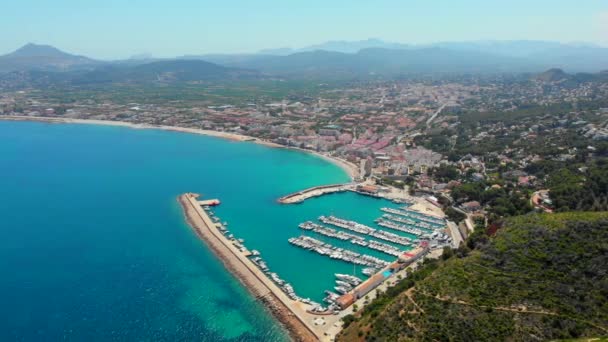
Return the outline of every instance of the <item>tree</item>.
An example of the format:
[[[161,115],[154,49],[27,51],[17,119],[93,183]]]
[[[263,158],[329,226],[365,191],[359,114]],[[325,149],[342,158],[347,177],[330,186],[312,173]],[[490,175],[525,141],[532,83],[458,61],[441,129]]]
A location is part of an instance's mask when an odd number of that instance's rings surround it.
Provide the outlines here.
[[[437,167],[430,170],[430,173],[437,181],[446,183],[450,181],[460,179],[460,172],[455,166],[451,165],[441,165]]]
[[[445,213],[451,221],[453,221],[457,223],[460,222],[466,218],[466,215],[459,211],[451,207],[448,207],[445,211]]]

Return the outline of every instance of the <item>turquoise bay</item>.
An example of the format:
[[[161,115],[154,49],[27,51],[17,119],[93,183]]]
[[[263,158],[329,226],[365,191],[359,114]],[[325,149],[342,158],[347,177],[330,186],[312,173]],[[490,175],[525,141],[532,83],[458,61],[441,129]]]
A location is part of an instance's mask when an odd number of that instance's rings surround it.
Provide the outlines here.
[[[0,339],[32,341],[47,340],[190,340],[281,341],[286,339],[285,333],[268,314],[225,269],[185,223],[175,196],[185,192],[198,192],[209,198],[221,198],[222,204],[215,212],[249,248],[259,250],[271,269],[293,284],[299,295],[321,301],[323,290],[333,288],[333,272],[352,273],[352,265],[327,259],[289,245],[287,239],[301,234],[297,223],[323,215],[332,214],[371,225],[386,202],[349,193],[314,199],[300,205],[283,206],[276,203],[278,196],[315,185],[347,181],[348,177],[341,169],[317,157],[298,152],[202,136],[155,130],[139,130],[106,126],[20,122],[0,122],[0,188],[2,192],[0,235]]]

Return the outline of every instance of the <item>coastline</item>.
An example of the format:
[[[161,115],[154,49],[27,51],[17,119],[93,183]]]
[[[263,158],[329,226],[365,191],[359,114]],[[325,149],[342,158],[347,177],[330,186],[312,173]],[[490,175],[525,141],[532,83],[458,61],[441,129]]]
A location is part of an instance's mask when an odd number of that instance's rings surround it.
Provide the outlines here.
[[[177,199],[182,209],[186,223],[192,228],[197,235],[222,263],[226,269],[240,282],[256,301],[259,301],[286,330],[292,340],[305,342],[312,341],[330,341],[331,337],[326,333],[338,327],[340,316],[314,314],[309,312],[309,305],[304,303],[292,300],[267,277],[262,273],[248,260],[243,260],[235,246],[216,235],[221,235],[205,213],[201,214],[202,208],[193,204],[189,198],[198,195],[189,193],[180,195]],[[54,124],[83,124],[124,127],[134,129],[153,129],[210,136],[238,142],[251,142],[273,148],[279,148],[295,150],[313,155],[337,166],[345,172],[352,182],[358,175],[359,171],[357,166],[342,159],[326,155],[315,151],[286,146],[248,136],[232,133],[181,127],[130,123],[119,121],[49,117],[22,116],[0,115],[0,121],[27,121]],[[317,325],[316,319],[322,316],[322,325]]]
[[[220,138],[240,142],[251,142],[268,147],[285,149],[298,151],[310,154],[329,162],[339,167],[353,180],[357,178],[359,173],[358,167],[354,164],[345,160],[314,151],[295,147],[286,146],[263,140],[252,136],[248,136],[234,133],[174,126],[139,124],[122,121],[99,120],[91,119],[80,119],[56,117],[24,116],[6,115],[0,115],[0,120],[5,121],[29,121],[49,123],[82,124],[87,124],[124,127],[134,129],[153,129],[183,133],[188,133]]]
[[[200,207],[197,208],[197,194],[187,193],[179,196],[178,201],[182,208],[186,221],[198,236],[224,265],[229,272],[233,274],[256,299],[263,303],[273,316],[285,327],[292,339],[306,342],[320,340],[319,336],[306,324],[297,307],[278,288],[274,288],[272,283],[252,265],[247,264],[248,260],[231,244],[221,236],[215,227],[209,227],[213,224]]]

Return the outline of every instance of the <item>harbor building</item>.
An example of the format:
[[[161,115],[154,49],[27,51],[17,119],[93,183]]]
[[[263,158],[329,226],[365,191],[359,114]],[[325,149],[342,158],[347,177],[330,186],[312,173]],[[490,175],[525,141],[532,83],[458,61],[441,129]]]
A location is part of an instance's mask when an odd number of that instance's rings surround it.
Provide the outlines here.
[[[336,304],[343,310],[350,306],[359,299],[364,297],[380,285],[387,279],[397,272],[404,269],[427,254],[429,250],[429,243],[426,241],[421,241],[419,246],[410,251],[403,253],[397,260],[381,271],[375,274],[363,282],[352,291],[341,296],[336,300]]]

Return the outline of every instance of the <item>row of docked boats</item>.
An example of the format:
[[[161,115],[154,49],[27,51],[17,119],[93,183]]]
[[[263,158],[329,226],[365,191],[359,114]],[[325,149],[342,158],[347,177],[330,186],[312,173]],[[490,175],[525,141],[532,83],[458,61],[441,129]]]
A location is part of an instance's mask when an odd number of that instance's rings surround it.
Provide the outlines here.
[[[257,267],[273,281],[290,299],[303,302],[315,306],[320,306],[319,304],[312,301],[308,298],[304,298],[297,296],[291,284],[280,278],[278,274],[271,271],[267,264],[260,255],[259,251],[253,250],[249,259],[253,264]],[[225,221],[222,225],[219,222],[219,218],[213,215],[213,212],[209,206],[202,207],[209,214],[219,230],[232,241],[235,246],[240,249],[244,249],[244,239],[235,239],[233,235],[224,227],[228,225]]]
[[[385,219],[381,218],[380,218],[376,220],[376,222],[379,226],[408,233],[418,236],[422,236],[426,233],[420,229],[401,224]]]
[[[364,238],[356,235],[326,227],[312,222],[310,221],[299,224],[299,228],[306,230],[312,231],[320,234],[326,236],[339,239],[344,241],[349,240],[364,240]]]
[[[407,206],[401,208],[403,212],[407,213],[409,216],[420,221],[442,226],[445,225],[445,220],[443,219],[432,217],[411,209],[410,210]]]
[[[405,246],[410,246],[412,241],[410,238],[402,236],[389,232],[382,230],[378,230],[376,231],[369,234],[369,235],[376,238],[387,241],[397,244]]]
[[[375,250],[392,256],[399,256],[402,252],[397,248],[387,244],[372,240],[367,241],[365,238],[352,234],[325,227],[308,221],[298,225],[302,229],[312,231],[325,236],[336,238],[342,240],[349,240],[350,243]],[[373,236],[377,236],[381,239],[405,245],[409,245],[409,240],[410,239],[380,230],[378,230],[369,235]]]
[[[272,280],[289,298],[295,301],[299,301],[311,305],[314,311],[322,312],[326,311],[326,308],[308,298],[299,297],[291,284],[280,278],[278,274],[270,271],[269,267],[260,255],[259,251],[253,250],[249,259],[249,260]],[[230,239],[235,246],[241,250],[245,250],[244,241],[243,239],[237,239],[225,228],[228,224],[227,222],[219,223],[220,219],[215,215],[209,206],[204,206],[203,209],[210,215],[216,226],[226,237]]]
[[[385,267],[389,263],[381,259],[365,254],[361,254],[341,248],[335,247],[330,244],[321,241],[307,236],[302,236],[298,237],[293,237],[287,240],[290,244],[309,250],[328,257],[359,265],[378,268]]]
[[[387,214],[383,214],[382,217],[383,218],[391,220],[396,222],[413,226],[416,226],[417,222],[413,220],[413,219],[395,215]]]
[[[319,219],[322,223],[330,225],[355,232],[361,234],[367,235],[383,240],[397,244],[405,246],[411,245],[411,239],[395,234],[385,231],[381,230],[377,230],[368,226],[352,221],[345,220],[334,216],[320,216]],[[355,244],[364,245],[361,243],[357,243]]]
[[[369,240],[368,245],[367,247],[384,253],[390,255],[397,257],[404,253],[399,249],[393,246],[387,244],[372,240]]]
[[[378,272],[378,269],[371,267],[367,267],[369,268],[364,268],[362,269],[362,273],[367,276],[371,276],[370,277]]]
[[[326,296],[323,301],[330,304],[334,304],[339,297],[351,291],[356,287],[362,283],[361,279],[355,276],[344,274],[335,274],[336,278],[336,285],[333,289],[338,293],[326,290],[325,292]]]
[[[409,210],[402,210],[391,208],[384,207],[380,209],[384,212],[395,215],[412,219],[418,220],[419,221],[414,223],[418,226],[429,229],[436,229],[445,226],[445,221],[439,219],[431,218],[425,215]]]
[[[363,280],[353,275],[343,274],[336,273],[335,275],[338,280],[345,281],[355,287],[361,284]]]
[[[370,227],[356,222],[354,221],[350,221],[338,218],[334,216],[321,216],[318,218],[322,223],[353,231],[361,234],[368,235],[372,232],[376,230],[376,229]]]
[[[392,221],[409,226],[414,229],[418,229],[421,227],[425,229],[430,231],[442,228],[442,226],[436,226],[426,222],[417,222],[410,218],[407,218],[395,215],[387,214],[383,214],[381,219],[384,219]]]
[[[258,255],[250,258],[250,261],[255,265],[271,279],[290,299],[308,304],[310,304],[314,307],[321,307],[318,303],[313,302],[310,298],[303,298],[298,296],[295,291],[292,285],[284,280],[275,272],[271,272],[265,261]]]

